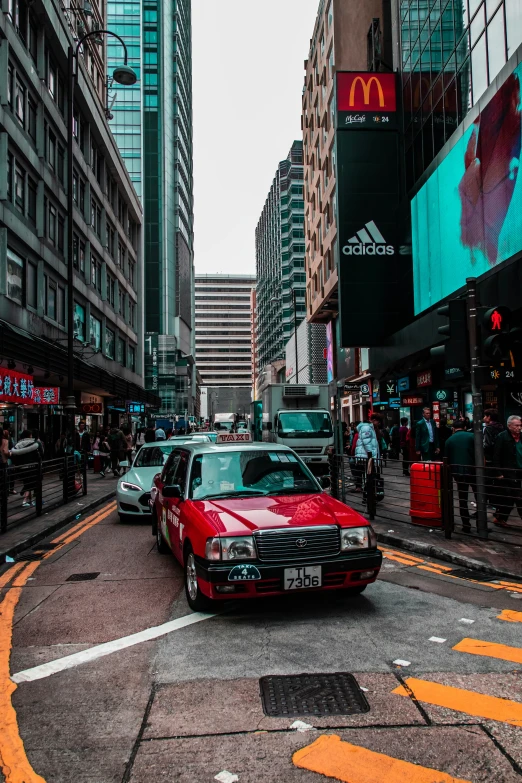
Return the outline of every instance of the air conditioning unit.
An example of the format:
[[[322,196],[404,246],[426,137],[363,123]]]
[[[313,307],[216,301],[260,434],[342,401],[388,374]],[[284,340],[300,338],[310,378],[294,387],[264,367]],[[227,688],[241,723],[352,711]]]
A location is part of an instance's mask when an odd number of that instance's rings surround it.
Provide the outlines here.
[[[318,386],[312,385],[289,384],[284,386],[283,393],[283,397],[292,398],[319,397],[320,391]]]

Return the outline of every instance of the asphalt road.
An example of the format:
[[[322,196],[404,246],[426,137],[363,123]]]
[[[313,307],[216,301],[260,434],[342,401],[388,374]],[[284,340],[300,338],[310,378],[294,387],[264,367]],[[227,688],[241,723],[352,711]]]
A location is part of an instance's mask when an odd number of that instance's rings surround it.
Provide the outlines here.
[[[522,586],[454,579],[449,566],[386,548],[382,577],[361,596],[349,599],[336,593],[291,595],[282,599],[230,604],[217,616],[195,619],[185,600],[181,570],[172,557],[159,555],[148,525],[120,524],[111,505],[52,539],[56,548],[41,551],[43,559],[0,569],[0,754],[6,783],[150,783],[151,779],[189,783],[210,783],[219,775],[224,783],[285,783],[343,779],[352,783],[442,783],[448,781],[511,783],[522,780]],[[259,693],[259,678],[270,674],[353,672],[371,708],[366,714],[300,719],[311,727],[302,732],[291,727],[296,718],[265,717]],[[155,638],[140,633],[160,625]]]

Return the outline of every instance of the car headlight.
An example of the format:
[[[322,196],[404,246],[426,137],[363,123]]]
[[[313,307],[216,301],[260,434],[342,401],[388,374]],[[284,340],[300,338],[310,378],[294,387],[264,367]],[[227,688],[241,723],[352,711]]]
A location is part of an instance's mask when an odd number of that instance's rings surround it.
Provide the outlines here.
[[[135,484],[129,482],[123,481],[121,481],[119,486],[122,491],[142,491],[141,487]]]
[[[206,543],[205,555],[207,560],[223,560],[227,561],[249,559],[256,559],[256,552],[253,537],[249,536],[244,537],[216,538],[208,539]]]
[[[341,550],[343,551],[367,548],[374,548],[377,542],[375,533],[370,525],[365,527],[349,528],[341,529]]]

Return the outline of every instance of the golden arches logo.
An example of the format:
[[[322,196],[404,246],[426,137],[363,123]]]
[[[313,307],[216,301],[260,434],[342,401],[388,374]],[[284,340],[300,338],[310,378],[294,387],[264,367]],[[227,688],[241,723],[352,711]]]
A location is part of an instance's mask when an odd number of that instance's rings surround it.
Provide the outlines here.
[[[355,103],[355,92],[357,84],[360,83],[363,93],[364,105],[370,105],[370,95],[372,84],[375,83],[377,87],[379,100],[379,105],[381,108],[385,106],[385,101],[382,86],[378,78],[372,75],[366,82],[362,76],[357,76],[353,81],[351,85],[349,97],[349,103],[350,107],[354,107]]]

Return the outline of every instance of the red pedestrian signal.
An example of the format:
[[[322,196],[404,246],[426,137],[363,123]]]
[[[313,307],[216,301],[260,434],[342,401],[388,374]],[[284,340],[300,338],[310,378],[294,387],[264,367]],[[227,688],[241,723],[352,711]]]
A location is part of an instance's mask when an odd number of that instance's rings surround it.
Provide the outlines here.
[[[497,330],[502,331],[502,323],[503,319],[501,313],[495,309],[491,316],[491,325],[490,327],[492,331]]]
[[[509,332],[510,326],[510,319],[511,312],[509,308],[502,306],[499,306],[487,309],[483,317],[483,325],[486,331],[490,333]]]

